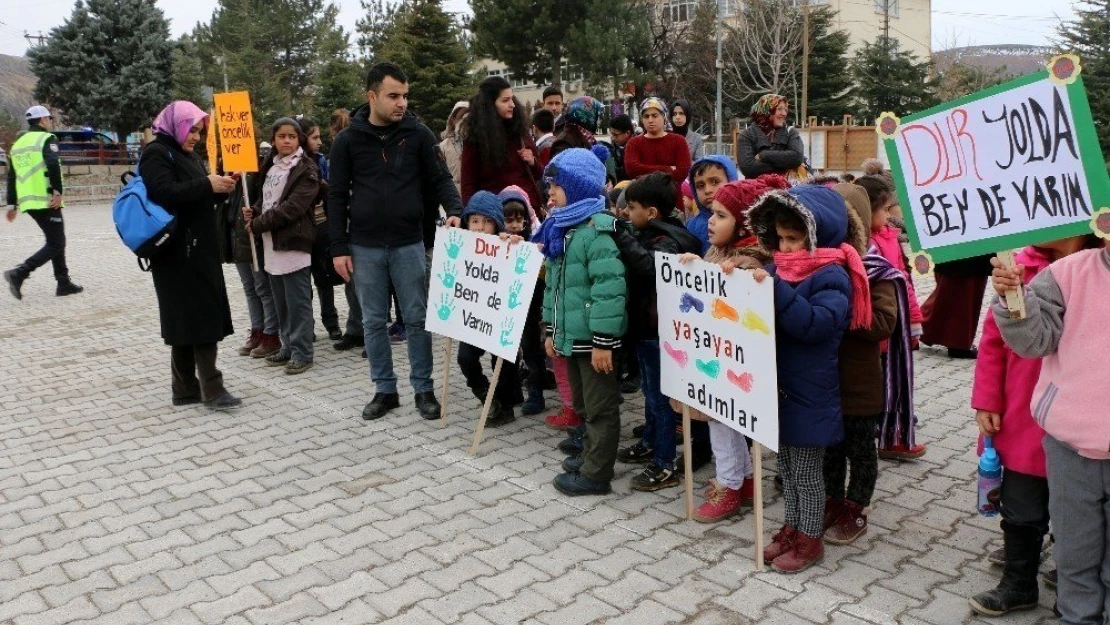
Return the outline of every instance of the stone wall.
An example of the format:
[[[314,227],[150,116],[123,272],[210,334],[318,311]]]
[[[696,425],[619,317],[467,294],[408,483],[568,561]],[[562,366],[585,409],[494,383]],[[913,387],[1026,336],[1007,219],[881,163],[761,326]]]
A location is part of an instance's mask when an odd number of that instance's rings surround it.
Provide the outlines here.
[[[135,165],[63,165],[63,176],[67,205],[111,202],[117,195],[121,187],[120,177],[123,173],[134,170]],[[6,194],[6,183],[0,186],[0,198]],[[0,172],[6,181],[7,168],[0,165]],[[6,197],[3,197],[3,204],[7,203]]]

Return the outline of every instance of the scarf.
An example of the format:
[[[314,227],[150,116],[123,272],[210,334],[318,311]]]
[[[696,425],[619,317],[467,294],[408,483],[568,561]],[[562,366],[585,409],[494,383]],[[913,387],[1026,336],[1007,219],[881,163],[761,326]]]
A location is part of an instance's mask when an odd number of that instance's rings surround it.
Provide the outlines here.
[[[872,319],[872,312],[870,300],[870,291],[867,274],[858,252],[845,242],[837,248],[817,248],[812,254],[805,251],[789,253],[775,252],[774,257],[778,275],[788,282],[795,283],[801,282],[823,267],[834,264],[845,267],[848,271],[852,287],[851,304],[852,314],[850,328],[854,329],[871,327]]]
[[[888,343],[888,348],[883,369],[884,383],[884,408],[878,428],[879,448],[890,449],[897,445],[912,449],[915,445],[915,424],[913,390],[914,369],[912,356],[908,288],[906,276],[881,255],[878,248],[872,244],[866,256],[862,259],[869,281],[888,280],[894,284],[898,302],[897,323],[895,330]]]
[[[304,149],[299,147],[296,151],[288,156],[283,157],[275,154],[272,167],[287,171],[292,170],[300,161],[304,155]]]
[[[192,128],[200,122],[208,118],[208,114],[191,102],[179,100],[169,103],[156,117],[152,125],[152,132],[166,135],[176,140],[179,146],[183,146]]]
[[[595,214],[605,211],[605,198],[596,198],[588,198],[552,211],[533,237],[532,241],[543,245],[543,254],[550,259],[558,258],[565,253],[565,236],[570,228],[586,220]]]

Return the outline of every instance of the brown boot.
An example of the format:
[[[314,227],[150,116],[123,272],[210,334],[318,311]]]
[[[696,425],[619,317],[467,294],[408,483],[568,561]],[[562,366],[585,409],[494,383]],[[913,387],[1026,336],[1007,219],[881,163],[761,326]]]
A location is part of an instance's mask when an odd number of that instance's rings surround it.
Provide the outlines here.
[[[799,530],[794,536],[791,550],[784,553],[773,560],[771,566],[777,571],[784,573],[797,573],[805,570],[823,559],[824,553],[823,543],[820,536],[814,537],[809,536]]]
[[[843,499],[841,505],[840,511],[831,527],[826,530],[823,538],[829,543],[842,545],[850,544],[867,531],[867,518],[863,513],[863,507],[859,504],[847,499]]]
[[[280,352],[281,344],[279,336],[275,334],[267,334],[263,333],[260,342],[250,353],[252,358],[264,358]]]
[[[261,342],[263,333],[262,330],[256,329],[252,329],[246,342],[238,350],[239,355],[244,356],[249,356],[252,350],[256,348]]]
[[[827,531],[836,524],[842,509],[844,500],[827,496],[825,502],[823,520],[823,530]]]
[[[763,555],[765,562],[771,562],[783,554],[789,551],[792,547],[795,536],[799,534],[793,526],[787,524],[782,527],[779,532],[773,535],[771,544],[765,547]]]

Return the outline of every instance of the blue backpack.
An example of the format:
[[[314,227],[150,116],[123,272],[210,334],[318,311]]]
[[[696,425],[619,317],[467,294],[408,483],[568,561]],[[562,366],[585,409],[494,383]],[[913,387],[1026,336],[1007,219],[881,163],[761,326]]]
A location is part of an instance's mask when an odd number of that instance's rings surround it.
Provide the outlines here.
[[[124,186],[114,201],[112,215],[118,233],[126,246],[137,255],[140,269],[149,272],[151,259],[167,246],[176,227],[177,221],[175,216],[170,214],[162,207],[150,200],[144,183],[137,171],[124,173],[120,178]]]

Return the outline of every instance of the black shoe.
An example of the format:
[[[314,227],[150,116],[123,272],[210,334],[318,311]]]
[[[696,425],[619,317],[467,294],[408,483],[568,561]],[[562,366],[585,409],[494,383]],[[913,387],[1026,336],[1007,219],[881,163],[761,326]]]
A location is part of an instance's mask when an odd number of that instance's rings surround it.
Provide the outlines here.
[[[976,595],[969,600],[971,608],[977,613],[992,616],[1000,616],[1016,610],[1032,609],[1038,606],[1039,590],[1037,579],[1043,535],[1037,529],[1010,525],[1003,520],[1002,524],[1004,543],[1005,559],[1002,578],[996,588]]]
[[[633,437],[642,439],[644,431],[646,430],[646,425],[638,425],[640,426],[635,426],[632,430]]]
[[[570,456],[578,456],[584,451],[584,441],[581,435],[573,431],[571,431],[567,438],[560,442],[557,449]]]
[[[495,427],[507,424],[516,420],[515,412],[513,408],[500,405],[498,401],[494,400],[491,405],[490,413],[487,418],[486,425],[491,427]]]
[[[365,348],[364,347],[361,351],[361,358],[363,359],[367,359],[367,353]]]
[[[417,409],[419,413],[424,419],[429,420],[439,419],[441,415],[441,406],[435,396],[434,391],[428,391],[415,394],[414,401]]]
[[[522,415],[529,416],[539,414],[546,408],[542,388],[530,386],[528,389],[528,395],[526,400],[522,406]]]
[[[641,380],[637,377],[624,378],[620,383],[620,390],[622,394],[633,394],[641,390]]]
[[[978,351],[975,347],[968,349],[949,348],[947,350],[949,358],[956,359],[977,359]]]
[[[641,441],[633,445],[618,450],[617,455],[617,459],[625,463],[644,463],[650,461],[654,454],[653,449],[646,447]]]
[[[11,270],[5,271],[3,275],[6,282],[8,283],[11,294],[18,300],[22,299],[21,289],[22,283],[26,280],[26,276],[17,268]]]
[[[362,418],[367,421],[379,419],[383,417],[391,410],[400,407],[399,398],[398,393],[376,393],[371,402],[367,404],[362,413]]]
[[[67,278],[58,281],[56,292],[56,296],[65,296],[82,293],[84,288],[78,285],[77,285]]]
[[[642,472],[631,479],[630,486],[632,490],[643,491],[654,491],[669,487],[678,486],[681,482],[679,475],[675,470],[661,467],[652,462]]]
[[[233,410],[242,407],[243,401],[227,392],[222,393],[224,394],[203,403],[212,410],[223,411]]]
[[[364,340],[362,336],[358,336],[342,335],[340,339],[333,344],[333,348],[338,351],[346,351],[364,345]]]
[[[172,406],[184,406],[198,404],[202,403],[201,395],[197,394],[188,396],[172,398]]]
[[[568,456],[561,464],[563,470],[568,473],[579,473],[584,462],[580,456]]]
[[[327,329],[329,340],[338,342],[342,340],[344,337],[343,333],[337,329]]]
[[[562,493],[569,496],[600,495],[610,494],[612,490],[609,482],[599,482],[588,478],[579,473],[564,473],[557,476],[553,479],[553,484],[556,489]]]

